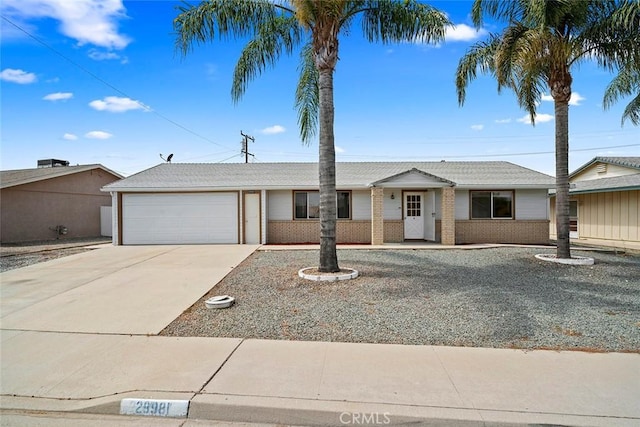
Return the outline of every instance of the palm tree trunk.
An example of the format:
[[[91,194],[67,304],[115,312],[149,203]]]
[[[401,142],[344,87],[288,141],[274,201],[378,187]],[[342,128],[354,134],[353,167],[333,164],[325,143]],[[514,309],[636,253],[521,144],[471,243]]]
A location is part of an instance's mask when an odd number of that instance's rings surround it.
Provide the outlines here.
[[[570,240],[569,236],[570,228],[569,178],[568,165],[568,109],[569,111],[568,101],[558,101],[557,99],[554,103],[555,109],[555,144],[556,166],[556,195],[555,202],[557,241],[557,252],[556,256],[559,258],[571,258],[570,249]]]
[[[333,68],[323,67],[319,71],[319,184],[320,206],[320,248],[319,271],[324,272],[335,272],[339,271],[336,247],[336,229],[337,207],[335,175],[334,116],[333,83]]]

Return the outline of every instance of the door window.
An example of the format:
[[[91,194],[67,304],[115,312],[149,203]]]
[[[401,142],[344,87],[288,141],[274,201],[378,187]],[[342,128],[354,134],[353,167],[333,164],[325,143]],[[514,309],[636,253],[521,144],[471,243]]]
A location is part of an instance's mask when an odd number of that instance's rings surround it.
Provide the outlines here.
[[[406,212],[408,217],[417,217],[421,216],[421,195],[406,195]]]

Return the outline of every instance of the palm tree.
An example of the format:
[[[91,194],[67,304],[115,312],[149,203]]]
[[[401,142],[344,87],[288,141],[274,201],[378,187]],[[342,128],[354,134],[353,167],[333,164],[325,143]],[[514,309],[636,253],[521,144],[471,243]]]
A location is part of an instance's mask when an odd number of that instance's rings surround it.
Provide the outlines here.
[[[446,28],[450,23],[444,14],[429,6],[413,0],[396,1],[388,0],[292,0],[288,1],[258,0],[209,0],[192,7],[179,7],[180,13],[174,21],[177,48],[183,55],[189,52],[194,43],[203,43],[227,36],[238,38],[250,37],[235,68],[232,87],[232,99],[237,102],[245,91],[248,83],[268,67],[274,65],[282,53],[290,54],[301,45],[301,58],[300,75],[295,98],[302,141],[308,143],[315,135],[319,124],[320,253],[319,270],[323,272],[339,272],[336,248],[336,211],[333,80],[333,73],[338,60],[339,38],[358,17],[364,37],[369,41],[394,42],[419,40],[427,43],[440,41],[444,36]]]
[[[569,191],[568,170],[569,102],[572,91],[572,69],[586,61],[593,60],[600,66],[611,71],[616,67],[623,69],[629,58],[637,56],[637,44],[639,28],[629,25],[629,16],[619,12],[637,0],[475,0],[472,9],[472,18],[476,26],[481,27],[483,15],[506,21],[508,26],[499,34],[492,34],[486,42],[477,43],[471,47],[460,61],[457,69],[456,82],[459,104],[464,105],[466,87],[476,76],[477,71],[494,75],[498,83],[498,90],[509,88],[515,92],[520,106],[529,112],[532,123],[535,123],[536,107],[544,90],[549,90],[554,101],[555,117],[556,196],[557,258],[570,258],[569,223]]]

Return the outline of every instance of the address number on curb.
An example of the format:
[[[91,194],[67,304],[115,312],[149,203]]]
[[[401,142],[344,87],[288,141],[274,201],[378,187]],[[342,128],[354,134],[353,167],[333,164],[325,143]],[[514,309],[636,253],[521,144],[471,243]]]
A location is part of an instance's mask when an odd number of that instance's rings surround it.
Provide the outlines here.
[[[163,417],[186,418],[188,413],[189,401],[187,400],[169,400],[147,399],[137,399],[129,398],[121,400],[120,413],[122,415],[127,415],[150,416]]]

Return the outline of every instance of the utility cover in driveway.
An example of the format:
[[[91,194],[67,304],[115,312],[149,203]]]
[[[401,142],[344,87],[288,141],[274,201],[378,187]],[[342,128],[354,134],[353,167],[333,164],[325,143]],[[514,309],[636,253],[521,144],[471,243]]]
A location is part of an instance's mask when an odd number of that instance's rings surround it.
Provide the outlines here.
[[[123,194],[122,221],[122,238],[123,244],[175,244],[238,243],[238,206],[237,193],[180,193],[176,194]]]

